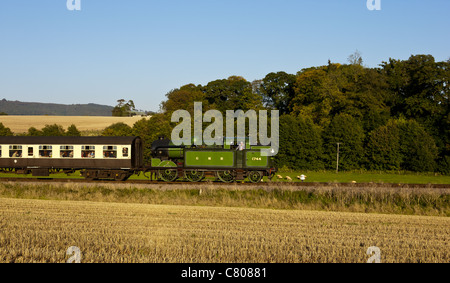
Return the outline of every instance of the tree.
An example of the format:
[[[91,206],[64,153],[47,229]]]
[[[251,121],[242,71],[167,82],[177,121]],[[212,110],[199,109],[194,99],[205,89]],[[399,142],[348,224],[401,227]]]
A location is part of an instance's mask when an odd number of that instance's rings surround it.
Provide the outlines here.
[[[362,66],[363,60],[361,56],[361,54],[357,49],[355,52],[348,57],[347,61],[352,65],[358,65]]]
[[[333,118],[330,124],[323,132],[324,152],[324,158],[326,166],[330,169],[335,168],[336,164],[337,147],[337,143],[340,143],[339,154],[339,168],[346,170],[359,169],[364,163],[364,150],[363,146],[365,135],[362,127],[356,119],[347,114],[339,114]]]
[[[45,125],[41,132],[43,136],[63,136],[65,135],[65,131],[63,127],[62,126],[57,124],[52,124],[54,125]]]
[[[241,109],[245,111],[250,109],[259,110],[263,108],[261,98],[258,94],[254,93],[252,83],[239,76],[232,76],[227,79],[217,80],[210,82],[205,86],[202,89],[205,94],[205,98],[211,109],[215,109],[225,113],[226,110],[234,110]]]
[[[193,117],[194,102],[202,102],[204,108],[208,108],[208,103],[205,98],[205,94],[202,90],[202,86],[196,86],[192,84],[188,84],[183,86],[178,89],[172,90],[166,94],[167,100],[161,103],[161,110],[170,117],[174,111],[181,110],[188,110]]]
[[[289,107],[294,115],[311,118],[314,123],[322,127],[326,127],[330,121],[330,112],[333,107],[332,93],[336,93],[338,89],[327,88],[323,87],[327,78],[327,69],[323,67],[321,68],[311,68],[303,70],[297,74],[294,88],[295,94],[289,106]]]
[[[279,152],[275,158],[277,166],[281,167],[285,166],[292,169],[305,169],[312,170],[323,169],[322,156],[322,141],[320,128],[313,123],[311,119],[300,117],[296,117],[292,115],[284,115],[280,117],[280,130],[279,137],[280,147]]]
[[[72,125],[68,127],[66,134],[66,136],[81,136],[81,132],[78,130],[74,124],[72,124]]]
[[[144,118],[136,122],[133,126],[132,131],[132,135],[141,137],[143,141],[144,160],[149,163],[151,162],[151,144],[160,137],[171,138],[172,126],[169,119],[167,119],[167,116],[162,113],[158,113],[147,119]]]
[[[395,94],[395,99],[392,100],[392,105],[393,115],[399,117],[402,115],[408,119],[415,119],[421,124],[425,126],[428,131],[435,136],[439,136],[442,132],[435,132],[443,129],[435,127],[441,123],[449,112],[450,67],[449,62],[435,62],[434,57],[430,55],[415,55],[405,61],[390,59],[382,64],[382,70],[386,77],[389,87]]]
[[[119,99],[118,101],[117,99],[118,105],[115,106],[112,111],[112,116],[117,116],[122,117],[131,116],[131,111],[136,109],[133,101],[131,100],[130,100],[127,102],[126,103],[124,99]]]
[[[132,128],[128,125],[122,122],[117,122],[119,123],[115,123],[109,126],[102,131],[102,136],[132,136]]]
[[[281,115],[290,113],[290,109],[289,107],[295,93],[294,90],[294,86],[296,78],[295,75],[284,73],[286,72],[279,72],[275,73],[269,73],[261,82],[259,87],[259,91],[261,94],[264,105],[266,108],[279,110]]]
[[[434,140],[417,121],[411,119],[409,120],[400,119],[396,121],[399,130],[400,144],[400,151],[402,154],[402,169],[406,170],[424,172],[433,172],[436,168],[436,160],[438,151]]]
[[[327,66],[305,69],[297,74],[294,90],[295,94],[290,106],[294,114],[309,117],[317,124],[323,128],[327,127],[334,116],[344,113],[350,115],[360,121],[365,131],[369,131],[374,129],[379,126],[384,125],[390,116],[390,111],[385,101],[389,94],[386,82],[383,75],[376,69],[365,68],[359,64],[349,65],[342,65],[329,63]]]
[[[396,60],[390,58],[388,62],[381,63],[382,71],[387,80],[389,88],[392,93],[392,98],[390,102],[392,110],[392,115],[397,118],[405,117],[407,119],[413,119],[423,126],[425,131],[432,135],[438,148],[438,154],[439,170],[445,171],[450,171],[449,164],[446,160],[449,160],[450,150],[449,118],[450,112],[449,98],[450,90],[450,61],[436,62],[433,56],[429,55],[413,55],[407,60]]]
[[[366,152],[368,161],[367,166],[368,169],[377,170],[397,170],[401,169],[402,161],[402,154],[400,150],[400,135],[398,125],[393,121],[391,121],[385,125],[381,126],[369,133]]]
[[[34,127],[31,127],[28,129],[27,136],[40,136],[44,135],[41,133],[43,132]]]
[[[11,130],[10,129],[10,128],[4,126],[3,123],[0,122],[0,136],[12,136],[13,134]]]

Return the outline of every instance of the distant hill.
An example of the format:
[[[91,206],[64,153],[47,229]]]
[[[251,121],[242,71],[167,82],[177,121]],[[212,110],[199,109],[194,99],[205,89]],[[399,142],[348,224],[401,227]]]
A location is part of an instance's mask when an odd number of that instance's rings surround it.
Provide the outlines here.
[[[75,104],[69,105],[61,104],[45,103],[31,102],[9,101],[3,98],[0,102],[0,113],[5,113],[9,115],[43,115],[66,116],[112,116],[112,111],[113,107],[111,106],[95,104],[91,103],[87,104]]]

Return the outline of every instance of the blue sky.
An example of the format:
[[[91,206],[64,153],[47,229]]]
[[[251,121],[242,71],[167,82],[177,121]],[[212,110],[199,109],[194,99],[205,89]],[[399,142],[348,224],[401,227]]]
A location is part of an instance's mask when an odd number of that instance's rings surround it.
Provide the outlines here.
[[[157,111],[167,92],[189,83],[204,85],[211,81],[237,75],[251,81],[263,78],[267,73],[282,71],[294,74],[304,68],[325,65],[329,61],[346,64],[349,55],[359,49],[366,66],[375,67],[391,58],[404,60],[413,54],[432,54],[438,62],[450,59],[450,0],[381,0],[381,11],[369,11],[364,0],[179,0],[81,0],[81,11],[68,11],[65,0],[0,0],[0,99],[70,104],[96,103],[114,106],[119,98],[132,99],[139,109]]]

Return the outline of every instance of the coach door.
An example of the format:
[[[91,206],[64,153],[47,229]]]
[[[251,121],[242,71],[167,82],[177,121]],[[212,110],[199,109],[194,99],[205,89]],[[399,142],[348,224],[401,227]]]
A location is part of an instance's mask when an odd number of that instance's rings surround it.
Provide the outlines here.
[[[132,165],[134,168],[138,168],[142,166],[143,162],[142,142],[141,139],[137,138],[133,141],[131,149],[131,159]]]

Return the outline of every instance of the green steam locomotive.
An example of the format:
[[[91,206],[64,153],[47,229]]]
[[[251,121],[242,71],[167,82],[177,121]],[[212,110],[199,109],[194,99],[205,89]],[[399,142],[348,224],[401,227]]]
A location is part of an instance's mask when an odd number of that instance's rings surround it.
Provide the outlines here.
[[[221,181],[227,183],[237,181],[242,181],[246,179],[254,183],[260,182],[265,175],[271,180],[277,170],[274,165],[273,158],[269,156],[261,156],[261,148],[268,148],[267,146],[251,145],[247,138],[245,144],[237,144],[234,139],[229,139],[225,138],[223,146],[178,146],[174,145],[170,140],[161,138],[152,143],[152,151],[151,168],[158,168],[157,173],[159,179],[169,182],[175,181],[180,178],[184,178],[192,182],[197,182],[202,180],[207,176],[212,176]]]

